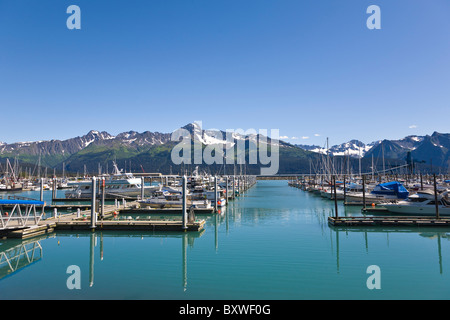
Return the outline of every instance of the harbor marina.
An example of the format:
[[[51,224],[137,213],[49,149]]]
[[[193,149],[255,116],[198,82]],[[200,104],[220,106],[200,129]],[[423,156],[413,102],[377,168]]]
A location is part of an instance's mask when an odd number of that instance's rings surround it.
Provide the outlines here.
[[[313,193],[317,190],[322,190],[325,188],[329,188],[330,197],[325,197],[326,199],[334,200],[335,207],[335,211],[333,216],[328,217],[328,223],[332,226],[345,226],[349,227],[366,226],[399,226],[422,227],[449,227],[450,220],[441,218],[441,216],[450,216],[450,200],[447,198],[450,191],[447,180],[441,178],[439,185],[435,174],[434,179],[433,191],[429,188],[423,188],[423,184],[418,188],[416,184],[408,190],[400,183],[396,181],[385,182],[376,185],[371,189],[366,189],[365,176],[362,177],[362,192],[355,197],[355,193],[346,188],[344,176],[344,183],[339,183],[343,196],[339,196],[337,192],[338,188],[338,184],[335,177],[332,178],[332,183],[327,183],[323,186],[315,187],[315,180],[311,188],[311,176],[308,180],[304,177],[300,180],[291,180],[288,185]],[[362,206],[361,212],[365,215],[370,216],[347,217],[339,216],[338,209],[338,200],[344,200],[344,205]],[[332,184],[330,188],[326,186]]]
[[[16,197],[23,199],[3,200],[3,206],[10,206],[20,215],[3,219],[8,213],[2,211],[0,230],[9,237],[27,238],[57,229],[82,230],[95,230],[95,228],[121,230],[160,230],[171,231],[175,230],[198,231],[204,227],[204,220],[195,219],[195,213],[201,213],[212,214],[219,211],[227,202],[219,195],[226,191],[216,186],[219,178],[214,177],[213,181],[217,192],[212,203],[218,203],[214,207],[208,199],[206,186],[202,186],[201,194],[194,183],[195,177],[190,177],[192,192],[183,186],[180,193],[178,189],[171,189],[171,194],[167,191],[153,191],[150,198],[137,201],[127,201],[123,198],[121,202],[116,199],[114,204],[105,204],[106,182],[101,185],[101,193],[96,190],[98,180],[94,177],[91,181],[91,195],[90,204],[81,204],[86,197],[78,198],[80,204],[55,204],[49,205],[41,201],[27,200],[23,197]],[[42,210],[38,217],[34,219],[34,223],[29,226],[25,224],[7,225],[3,222],[13,220],[22,221],[21,206],[32,206],[35,213],[37,205]],[[248,177],[237,177],[243,182],[239,184],[240,193],[253,186],[255,180]],[[156,219],[151,217],[154,213],[175,215],[182,218],[177,220],[173,219]],[[134,213],[134,218],[130,216],[125,220],[120,218],[122,210],[128,213]],[[53,215],[45,216],[45,209],[53,209]],[[145,195],[143,183],[140,187],[141,195]],[[58,209],[67,209],[67,213],[61,214]],[[56,193],[52,190],[52,200],[54,203]],[[74,208],[78,209],[76,213],[68,210]],[[44,197],[41,191],[40,198]],[[162,185],[157,188],[162,190]],[[143,214],[149,216],[143,218]],[[150,203],[157,205],[146,205]],[[41,221],[42,216],[46,218]],[[88,210],[82,211],[83,208]],[[82,185],[86,185],[85,181]]]
[[[274,181],[258,181],[256,185],[227,205],[221,213],[202,216],[205,221],[204,228],[198,232],[135,230],[124,231],[100,229],[92,230],[56,230],[28,239],[12,239],[0,240],[0,271],[1,299],[36,298],[33,290],[39,290],[39,299],[63,298],[70,299],[291,299],[386,299],[394,298],[413,299],[427,298],[444,299],[448,296],[447,280],[450,281],[450,229],[439,227],[420,228],[408,226],[331,226],[327,218],[334,215],[334,203],[319,196],[287,186],[286,180]],[[382,274],[382,290],[370,290],[366,287],[367,267],[374,264],[380,266]],[[66,286],[67,276],[66,267],[77,264],[81,269],[81,290],[68,290]],[[342,217],[364,217],[359,206],[346,206],[340,200],[337,206]],[[125,221],[134,214],[119,214]],[[31,290],[18,290],[25,285]],[[414,291],[410,288],[414,278]],[[23,251],[29,254],[29,261]]]

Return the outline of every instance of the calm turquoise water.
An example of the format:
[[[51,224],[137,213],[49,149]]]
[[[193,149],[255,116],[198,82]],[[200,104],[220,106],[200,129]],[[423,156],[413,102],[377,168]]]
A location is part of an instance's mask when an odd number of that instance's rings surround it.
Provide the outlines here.
[[[338,229],[328,227],[327,216],[335,214],[333,202],[288,186],[286,181],[259,181],[246,195],[231,203],[221,215],[203,216],[207,221],[204,231],[199,233],[134,233],[100,232],[90,233],[60,232],[26,241],[12,240],[0,240],[0,299],[212,299],[450,299],[450,229],[406,229],[402,228]],[[81,271],[81,290],[69,290],[66,285],[67,269],[71,265],[78,265]],[[368,290],[366,283],[369,276],[366,272],[369,265],[378,265],[381,271],[381,289]],[[358,215],[360,208],[340,206],[339,214]],[[4,258],[9,255],[13,273]],[[24,248],[28,250],[28,259],[23,253]],[[13,259],[13,252],[22,259]]]

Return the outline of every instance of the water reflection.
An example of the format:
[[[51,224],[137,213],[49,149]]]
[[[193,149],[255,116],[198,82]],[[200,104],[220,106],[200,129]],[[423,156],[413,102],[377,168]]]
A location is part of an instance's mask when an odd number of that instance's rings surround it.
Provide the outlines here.
[[[150,233],[141,233],[129,232],[125,234],[106,232],[92,232],[89,234],[90,240],[90,248],[89,271],[89,285],[90,287],[94,286],[94,273],[95,257],[94,253],[98,238],[100,241],[100,261],[103,261],[104,257],[104,237],[113,237],[115,238],[119,236],[126,237],[140,237],[142,240],[147,237],[156,238],[160,237],[163,238],[181,238],[181,264],[182,286],[184,291],[186,291],[188,286],[188,276],[187,267],[188,263],[187,250],[188,246],[194,248],[194,239],[201,237],[205,230],[198,232],[187,232],[165,233],[158,233],[154,232]]]
[[[266,297],[278,297],[279,292],[285,292],[287,298],[306,297],[298,293],[314,291],[316,276],[324,277],[317,280],[318,285],[331,281],[327,289],[331,290],[343,279],[350,280],[356,277],[353,268],[359,268],[362,263],[392,263],[392,271],[402,282],[403,268],[413,268],[420,271],[429,264],[420,264],[421,256],[415,245],[431,254],[434,274],[444,274],[446,265],[445,241],[450,239],[450,233],[442,229],[433,229],[369,227],[333,227],[328,225],[328,217],[334,215],[334,203],[297,190],[265,183],[232,202],[218,214],[208,215],[197,214],[197,218],[206,220],[205,229],[200,232],[121,232],[107,231],[87,232],[59,231],[52,236],[61,237],[61,242],[65,256],[57,257],[56,261],[69,264],[74,263],[83,267],[86,283],[89,274],[89,286],[95,288],[90,295],[109,290],[107,276],[117,274],[121,269],[130,279],[124,277],[117,287],[130,288],[129,292],[136,291],[140,284],[164,284],[163,292],[149,293],[143,289],[141,297],[150,294],[180,298],[203,296],[205,292],[211,293],[211,297],[222,297],[223,292],[231,292],[242,298],[242,281],[251,284],[246,287],[245,298],[260,293],[264,284],[273,289],[273,294]],[[35,265],[43,259],[43,249],[48,251],[46,264],[54,258],[56,241],[46,242],[47,236],[26,241],[10,240],[0,241],[0,273],[0,279],[8,274],[14,274],[15,266]],[[339,216],[361,215],[359,207],[346,207],[339,205]],[[8,252],[9,264],[2,253],[16,246],[16,253]],[[158,238],[163,243],[166,238],[172,239],[167,246],[158,246]],[[26,254],[20,252],[20,245],[28,243]],[[402,261],[403,257],[413,262],[418,264],[408,265]],[[150,247],[152,256],[141,253]],[[136,238],[130,243],[121,238]],[[39,242],[33,250],[31,245],[33,241]],[[123,256],[124,250],[130,250],[130,255]],[[243,275],[241,281],[231,281]],[[13,257],[19,257],[22,262],[18,263]],[[359,295],[358,289],[354,289],[357,299]],[[53,272],[57,268],[56,264],[51,266]],[[159,286],[153,286],[156,292]],[[37,269],[42,268],[42,261]],[[258,266],[255,273],[253,266]],[[330,271],[325,274],[322,270]]]
[[[41,260],[43,256],[43,250],[40,241],[48,236],[41,237],[22,241],[19,242],[15,241],[3,242],[0,248],[0,280],[17,272],[22,269],[35,263]]]
[[[0,242],[0,279],[13,275],[14,273],[43,259],[43,247],[40,243],[44,243],[46,239],[53,238],[58,238],[58,245],[60,245],[60,238],[70,237],[74,238],[89,238],[89,287],[95,286],[95,267],[96,263],[101,263],[105,258],[104,252],[109,250],[105,245],[104,238],[108,237],[115,238],[125,237],[142,238],[176,238],[180,239],[181,251],[181,264],[182,286],[185,291],[188,285],[188,261],[187,250],[188,246],[193,248],[195,239],[199,238],[203,235],[204,230],[198,232],[178,232],[166,233],[150,232],[146,233],[138,232],[131,232],[123,233],[111,231],[93,232],[80,232],[58,231],[55,234],[39,236],[29,240],[16,240],[8,239]],[[99,256],[96,261],[95,253],[98,246],[99,250]],[[218,241],[215,245],[218,246]]]
[[[416,234],[420,237],[436,241],[436,250],[439,269],[440,274],[443,274],[442,245],[442,240],[446,240],[450,241],[450,231],[437,228],[431,228],[424,231],[417,231],[417,228],[393,227],[356,227],[334,226],[329,226],[330,230],[331,247],[333,247],[333,239],[332,234],[334,231],[336,262],[336,269],[339,274],[339,259],[340,255],[339,240],[340,234],[358,233],[363,234],[365,252],[369,254],[369,236],[372,234],[385,234],[386,238],[386,246],[389,247],[389,235],[392,234],[402,234],[400,233]]]
[[[389,248],[390,242],[389,236],[392,234],[400,234],[405,233],[414,235],[415,233],[421,238],[425,238],[436,241],[435,248],[436,246],[437,261],[439,268],[439,273],[443,275],[444,269],[442,255],[442,240],[450,240],[450,230],[436,228],[423,230],[425,229],[398,227],[358,227],[330,226],[328,223],[328,217],[336,214],[333,201],[316,196],[308,193],[302,192],[302,197],[316,204],[308,211],[314,217],[321,229],[323,235],[328,234],[330,241],[330,247],[334,254],[335,258],[336,272],[340,274],[341,256],[342,250],[340,246],[340,239],[342,235],[348,236],[350,233],[362,235],[364,246],[364,251],[367,255],[370,251],[370,238],[371,234],[376,235],[384,234],[386,238],[386,247]],[[361,206],[344,206],[341,201],[338,204],[338,215],[346,217],[359,216],[365,216],[361,212]],[[379,244],[378,242],[375,249],[379,249]]]

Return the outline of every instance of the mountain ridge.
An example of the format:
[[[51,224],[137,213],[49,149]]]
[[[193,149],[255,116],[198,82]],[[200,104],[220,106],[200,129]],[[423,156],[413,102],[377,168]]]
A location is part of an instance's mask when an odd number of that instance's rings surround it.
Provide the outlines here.
[[[146,131],[140,133],[132,130],[113,135],[105,131],[90,130],[87,134],[64,140],[51,139],[53,140],[9,143],[0,143],[0,159],[11,158],[16,158],[21,162],[53,168],[60,168],[64,166],[65,170],[74,172],[82,171],[85,166],[93,170],[100,166],[107,166],[107,162],[115,160],[125,163],[130,161],[129,167],[135,170],[170,170],[175,167],[170,160],[171,150],[179,142],[170,140],[172,133],[165,133]],[[405,162],[409,156],[413,161],[430,164],[446,168],[450,167],[450,134],[435,132],[431,135],[419,136],[411,135],[401,139],[393,140],[383,139],[367,144],[355,139],[327,148],[318,146],[296,145],[280,140],[278,145],[280,149],[280,173],[305,172],[310,168],[311,161],[315,161],[328,152],[329,156],[359,159],[386,158]],[[192,135],[196,134],[199,141],[204,145],[216,143],[227,143],[227,137],[225,131],[217,130],[215,134],[208,130],[204,130],[195,123],[190,123],[181,128],[186,130]],[[249,145],[258,135],[232,133],[233,143],[243,139],[248,154]],[[267,137],[268,142],[272,141]]]
[[[416,135],[409,135],[402,139],[391,140],[387,139],[379,140],[373,142],[369,144],[365,144],[357,140],[351,140],[348,142],[332,146],[327,149],[318,146],[296,145],[305,150],[323,154],[329,154],[333,156],[347,156],[366,159],[376,158],[380,159],[383,158],[387,159],[406,160],[409,154],[413,162],[427,163],[446,168],[450,167],[450,133],[440,133],[436,131],[431,135],[420,136]]]

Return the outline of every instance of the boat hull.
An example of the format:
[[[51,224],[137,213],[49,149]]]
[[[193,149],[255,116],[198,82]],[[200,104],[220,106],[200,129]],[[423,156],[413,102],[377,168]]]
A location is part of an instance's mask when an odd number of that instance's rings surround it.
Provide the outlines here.
[[[436,216],[436,210],[434,205],[418,206],[407,205],[397,204],[387,204],[382,206],[392,213],[405,215],[424,216]],[[439,206],[439,216],[450,216],[450,208],[443,206]]]
[[[369,194],[365,196],[365,199],[366,203],[373,203],[378,204],[387,202],[391,201],[395,201],[402,200],[395,197],[381,196],[375,196],[371,194]],[[349,202],[355,202],[362,203],[364,199],[363,195],[357,195],[347,194],[346,197],[346,201]]]

